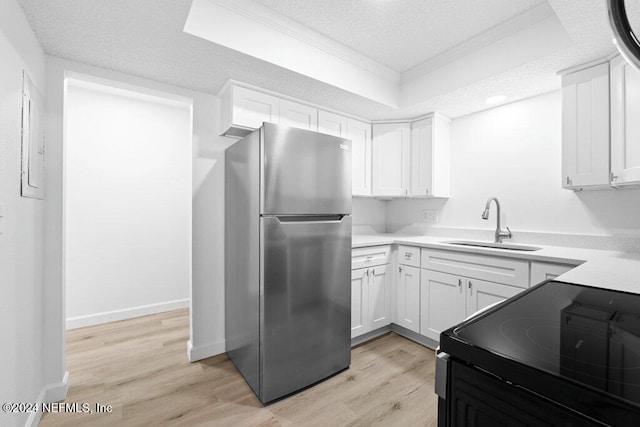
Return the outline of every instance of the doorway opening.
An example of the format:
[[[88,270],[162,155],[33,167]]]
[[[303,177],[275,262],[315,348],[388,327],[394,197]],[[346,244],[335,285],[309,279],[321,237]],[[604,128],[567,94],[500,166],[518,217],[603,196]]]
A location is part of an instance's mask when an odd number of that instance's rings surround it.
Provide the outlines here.
[[[192,99],[76,74],[65,81],[64,221],[65,316],[67,330],[177,309],[189,307],[191,275],[192,119]]]

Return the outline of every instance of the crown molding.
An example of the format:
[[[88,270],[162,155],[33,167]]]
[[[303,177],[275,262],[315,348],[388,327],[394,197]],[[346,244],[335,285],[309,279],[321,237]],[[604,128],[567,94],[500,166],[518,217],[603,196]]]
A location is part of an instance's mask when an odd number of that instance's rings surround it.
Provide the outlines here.
[[[555,12],[548,2],[544,2],[537,6],[532,8],[513,18],[497,25],[441,53],[402,73],[402,83],[413,81],[440,68],[445,65],[460,59],[478,50],[495,42],[533,25],[545,19],[555,16]]]
[[[394,83],[399,84],[401,79],[401,73],[386,66],[342,44],[283,15],[250,0],[208,0],[209,2],[261,24],[269,27],[287,36],[291,37],[373,74]]]

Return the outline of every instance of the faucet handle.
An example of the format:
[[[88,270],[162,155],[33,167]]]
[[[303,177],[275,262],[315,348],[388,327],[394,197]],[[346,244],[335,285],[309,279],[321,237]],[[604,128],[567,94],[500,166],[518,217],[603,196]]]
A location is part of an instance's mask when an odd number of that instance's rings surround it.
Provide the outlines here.
[[[506,237],[510,239],[512,238],[512,233],[508,226],[506,227],[508,234]]]

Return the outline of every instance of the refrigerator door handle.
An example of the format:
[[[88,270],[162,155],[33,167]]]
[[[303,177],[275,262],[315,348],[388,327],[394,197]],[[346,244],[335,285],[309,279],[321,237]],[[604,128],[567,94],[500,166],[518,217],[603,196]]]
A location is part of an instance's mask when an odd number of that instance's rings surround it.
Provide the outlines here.
[[[340,223],[348,215],[342,214],[337,215],[280,215],[272,216],[275,218],[281,223]]]

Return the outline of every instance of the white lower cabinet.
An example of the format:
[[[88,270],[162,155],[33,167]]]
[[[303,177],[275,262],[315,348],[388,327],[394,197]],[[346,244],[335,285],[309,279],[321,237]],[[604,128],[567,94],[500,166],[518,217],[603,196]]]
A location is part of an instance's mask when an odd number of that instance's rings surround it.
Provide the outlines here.
[[[449,274],[422,269],[421,274],[421,286],[420,309],[421,313],[420,333],[438,342],[440,333],[451,326],[462,321],[465,316],[465,296],[463,287],[465,279]]]
[[[352,270],[351,279],[351,337],[353,338],[366,333],[367,325],[366,313],[368,302],[368,291],[367,282],[368,284],[367,268]]]
[[[396,287],[395,300],[395,323],[418,334],[420,325],[420,268],[400,264],[399,269],[398,282]]]
[[[465,317],[469,316],[482,309],[491,305],[505,300],[522,292],[521,288],[473,279],[466,279],[467,283],[466,296],[466,310]]]
[[[531,286],[536,285],[543,281],[553,279],[576,267],[574,266],[541,262],[531,262]]]
[[[571,265],[532,261],[490,255],[422,248],[400,244],[396,249],[397,270],[390,266],[394,264],[390,257],[391,246],[387,245],[357,248],[352,250],[352,273],[351,282],[352,302],[351,333],[353,338],[393,323],[404,328],[439,342],[441,332],[459,323],[476,312],[491,305],[505,300],[542,281],[554,278],[576,267]]]
[[[388,265],[383,265],[370,268],[368,278],[368,329],[371,331],[390,324],[391,322],[391,299],[389,282],[387,272]]]
[[[438,341],[441,332],[461,322],[467,317],[479,310],[497,302],[505,300],[521,292],[521,288],[484,281],[477,279],[472,279],[445,273],[422,269],[421,274],[420,305],[420,333],[429,338]]]
[[[352,297],[351,304],[351,337],[353,338],[387,325],[391,324],[391,316],[390,303],[391,299],[389,283],[387,273],[387,265],[381,265],[373,267],[352,270],[351,281],[351,293]]]

